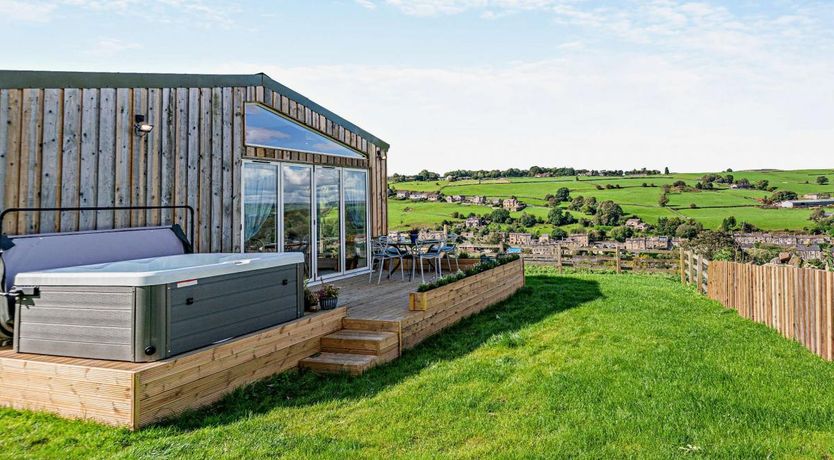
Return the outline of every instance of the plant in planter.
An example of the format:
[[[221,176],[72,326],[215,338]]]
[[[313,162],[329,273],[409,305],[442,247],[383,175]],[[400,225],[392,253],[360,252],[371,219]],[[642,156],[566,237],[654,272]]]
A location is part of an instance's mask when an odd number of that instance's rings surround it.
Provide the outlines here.
[[[331,284],[326,284],[328,285],[323,285],[321,289],[316,293],[318,300],[319,304],[323,310],[331,310],[337,307],[338,301],[339,288]]]
[[[305,311],[316,312],[320,310],[318,296],[311,291],[307,286],[305,281],[304,292],[304,297]]]

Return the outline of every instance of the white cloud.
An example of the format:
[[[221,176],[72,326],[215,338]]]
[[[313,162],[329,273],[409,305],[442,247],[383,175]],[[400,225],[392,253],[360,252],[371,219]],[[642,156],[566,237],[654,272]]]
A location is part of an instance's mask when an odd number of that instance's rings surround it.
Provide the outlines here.
[[[238,8],[233,4],[217,0],[31,0],[27,1],[15,0],[0,0],[0,18],[29,22],[47,22],[53,20],[57,14],[78,11],[113,14],[122,14],[144,19],[150,22],[165,23],[187,23],[210,27],[217,26],[228,27],[234,24],[233,17]]]
[[[22,21],[29,22],[43,22],[48,21],[52,12],[56,8],[56,4],[30,1],[10,0],[0,0],[0,19],[4,22]]]
[[[115,38],[100,38],[88,52],[91,55],[104,58],[116,56],[123,53],[142,49],[142,45],[134,42],[129,42]]]
[[[834,141],[834,129],[827,120],[834,119],[834,65],[830,62],[811,67],[790,59],[775,63],[760,75],[743,64],[717,67],[659,56],[580,53],[565,58],[508,65],[459,68],[428,68],[389,66],[333,66],[286,67],[233,63],[208,71],[263,71],[388,141],[392,146],[390,158],[391,171],[415,172],[425,168],[444,171],[459,168],[499,168],[539,165],[565,165],[596,168],[669,167],[678,170],[713,170],[717,168],[754,168],[764,166],[790,168],[817,166],[826,162]]]

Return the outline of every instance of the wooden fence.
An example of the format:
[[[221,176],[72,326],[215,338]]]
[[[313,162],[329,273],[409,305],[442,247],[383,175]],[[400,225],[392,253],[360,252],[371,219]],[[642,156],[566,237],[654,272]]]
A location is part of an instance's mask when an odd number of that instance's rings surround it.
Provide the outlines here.
[[[682,283],[696,286],[699,292],[706,293],[708,284],[710,261],[703,257],[688,251],[680,251],[680,275]]]
[[[721,261],[712,261],[709,266],[708,296],[737,311],[741,316],[770,326],[786,337],[798,341],[814,353],[828,360],[834,358],[834,334],[831,329],[834,324],[834,272],[777,265],[758,265]]]
[[[629,251],[619,248],[577,247],[555,245],[547,248],[548,252],[523,255],[525,262],[532,265],[544,265],[553,266],[559,269],[568,268],[582,270],[605,270],[620,273],[624,272],[677,273],[680,268],[678,251],[670,250],[647,250]]]
[[[828,360],[834,358],[834,273],[821,270],[779,265],[759,265],[726,261],[710,261],[691,252],[681,252],[681,283],[696,285],[699,291],[735,310],[743,317],[767,325],[786,337],[797,341],[814,353]]]

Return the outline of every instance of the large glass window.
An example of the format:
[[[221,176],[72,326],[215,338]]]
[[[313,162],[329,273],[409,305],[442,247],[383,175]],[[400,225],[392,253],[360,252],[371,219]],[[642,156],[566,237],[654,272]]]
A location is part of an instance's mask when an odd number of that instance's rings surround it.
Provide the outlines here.
[[[247,163],[243,171],[243,182],[244,186],[243,195],[244,217],[243,224],[244,252],[277,252],[276,220],[277,206],[277,168],[274,164]]]
[[[367,235],[368,230],[367,219],[367,173],[363,171],[345,169],[344,174],[344,204],[345,226],[345,269],[350,270],[367,267],[368,262],[367,255],[368,246]]]
[[[296,165],[283,165],[283,196],[284,248],[284,252],[302,252],[305,257],[305,277],[311,277],[312,219],[311,211],[312,207],[312,167]]]
[[[245,107],[245,141],[247,145],[340,156],[354,158],[364,158],[364,156],[348,147],[317,133],[258,104],[248,102]]]
[[[317,276],[323,276],[341,272],[341,233],[340,198],[340,170],[335,168],[317,167],[315,171],[317,231]]]

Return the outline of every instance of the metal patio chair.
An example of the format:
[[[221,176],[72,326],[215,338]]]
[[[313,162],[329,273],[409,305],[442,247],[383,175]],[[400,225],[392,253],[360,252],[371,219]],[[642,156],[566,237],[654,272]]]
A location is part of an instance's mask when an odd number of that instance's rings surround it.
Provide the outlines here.
[[[371,283],[375,264],[379,261],[379,267],[378,284],[380,284],[382,275],[386,261],[398,260],[402,279],[405,281],[403,263],[403,254],[395,247],[391,245],[387,236],[380,236],[371,240],[372,249],[371,270],[369,276],[369,283]]]
[[[459,264],[459,255],[457,247],[458,243],[458,235],[450,233],[441,248],[441,252],[445,257],[447,261],[447,265],[450,273],[452,272],[451,259],[454,259],[456,263],[456,271],[460,271]]]
[[[414,276],[416,267],[415,264],[419,264],[421,278],[421,282],[425,283],[423,264],[424,259],[434,263],[435,275],[438,279],[442,275],[441,262],[442,253],[441,249],[445,245],[445,241],[433,242],[426,242],[418,240],[414,246],[414,249],[412,253],[413,260],[412,269],[412,280]]]

